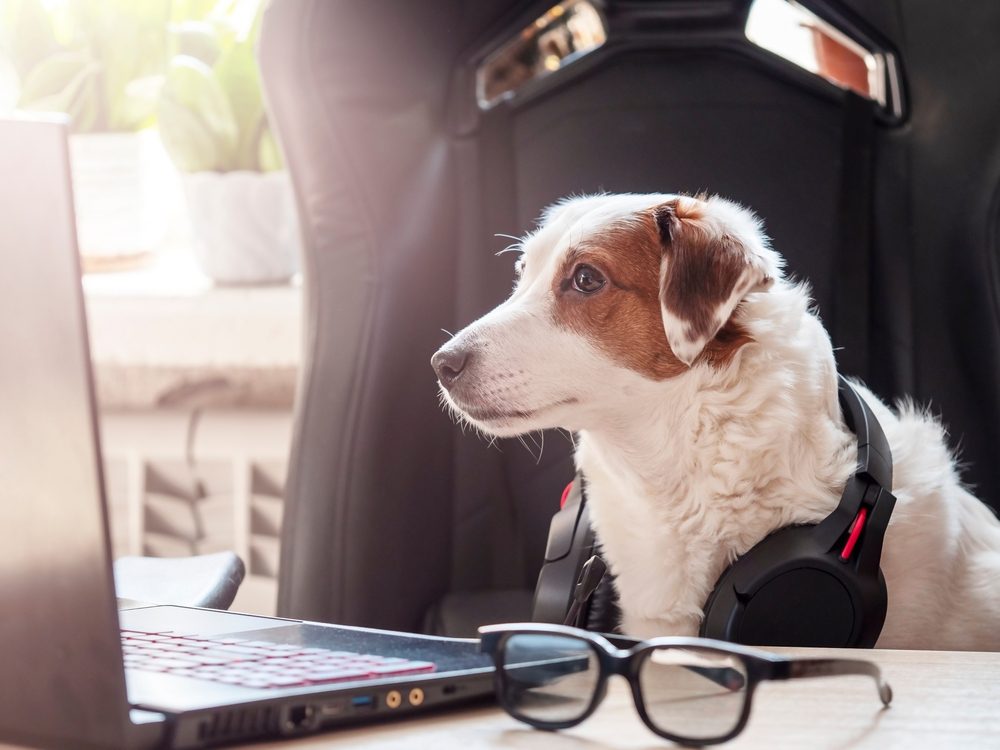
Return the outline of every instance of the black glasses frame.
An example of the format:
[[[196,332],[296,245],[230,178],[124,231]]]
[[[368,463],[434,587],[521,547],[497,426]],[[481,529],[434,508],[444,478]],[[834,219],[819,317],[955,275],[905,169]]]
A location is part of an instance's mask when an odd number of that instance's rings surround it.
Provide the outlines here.
[[[657,735],[679,744],[698,746],[717,744],[731,740],[742,732],[750,716],[753,694],[761,681],[849,675],[871,676],[876,682],[879,696],[884,708],[892,701],[892,688],[883,680],[879,666],[866,660],[831,658],[789,658],[736,644],[705,638],[663,637],[643,641],[626,637],[606,636],[567,626],[550,624],[525,623],[486,626],[479,628],[482,652],[491,655],[496,666],[495,677],[496,694],[503,708],[515,718],[539,729],[556,730],[576,726],[591,716],[606,696],[608,676],[619,674],[628,681],[635,706],[644,724]],[[694,738],[670,733],[657,726],[646,711],[639,675],[642,667],[653,651],[666,648],[686,648],[717,652],[737,659],[744,667],[746,679],[743,704],[738,721],[732,730],[718,737]],[[559,721],[543,721],[521,714],[508,698],[507,681],[504,659],[506,642],[513,635],[545,635],[579,639],[596,655],[600,671],[587,707],[578,717]]]

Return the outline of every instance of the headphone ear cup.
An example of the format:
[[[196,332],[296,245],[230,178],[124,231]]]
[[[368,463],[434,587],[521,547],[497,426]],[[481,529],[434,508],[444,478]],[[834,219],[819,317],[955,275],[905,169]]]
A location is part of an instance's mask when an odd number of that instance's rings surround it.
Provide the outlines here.
[[[886,589],[881,573],[876,580],[857,575],[849,563],[841,561],[836,552],[825,549],[817,542],[812,526],[781,529],[763,540],[723,573],[706,604],[701,630],[703,636],[752,645],[771,646],[864,647],[873,645],[883,623],[886,609]]]
[[[817,646],[845,647],[851,645],[858,618],[856,598],[841,578],[807,563],[805,567],[793,568],[777,575],[761,585],[757,591],[746,599],[738,636],[742,643],[763,645]]]

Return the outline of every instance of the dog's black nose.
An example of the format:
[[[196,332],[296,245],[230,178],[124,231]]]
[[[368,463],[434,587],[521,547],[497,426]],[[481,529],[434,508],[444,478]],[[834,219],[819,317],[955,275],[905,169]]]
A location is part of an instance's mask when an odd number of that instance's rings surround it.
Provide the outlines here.
[[[444,347],[436,352],[431,359],[431,364],[436,373],[441,384],[447,389],[451,389],[466,368],[470,359],[469,351],[461,348],[453,347]]]

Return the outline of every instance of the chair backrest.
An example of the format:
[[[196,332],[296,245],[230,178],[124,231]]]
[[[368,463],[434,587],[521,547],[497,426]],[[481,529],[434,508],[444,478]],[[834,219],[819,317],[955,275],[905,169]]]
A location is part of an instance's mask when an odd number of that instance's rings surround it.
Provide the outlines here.
[[[841,345],[841,369],[862,376],[887,399],[905,393],[935,401],[980,467],[975,477],[997,499],[1000,468],[984,459],[1000,438],[999,347],[996,299],[997,157],[980,163],[961,137],[967,129],[935,108],[941,101],[972,106],[974,82],[952,86],[949,57],[903,45],[903,9],[892,4],[809,2],[895,51],[909,77],[912,101],[904,125],[881,122],[867,103],[749,44],[743,34],[749,0],[705,5],[663,0],[601,3],[609,35],[605,46],[485,113],[476,105],[475,70],[485,57],[548,9],[549,2],[330,3],[319,0],[276,0],[265,17],[260,56],[271,114],[292,172],[305,233],[306,342],[284,524],[279,607],[282,614],[393,628],[418,629],[427,611],[448,593],[532,588],[561,488],[572,477],[571,444],[560,434],[547,435],[541,458],[509,440],[495,447],[454,427],[439,407],[429,357],[445,338],[440,329],[456,330],[501,301],[511,289],[510,259],[493,255],[507,242],[493,235],[528,230],[543,207],[566,194],[593,191],[714,191],[754,207],[795,274],[811,281],[821,314]],[[957,20],[943,10],[913,8],[915,35],[929,38],[947,14],[947,49],[972,68],[977,55],[1000,56],[984,42],[958,45]],[[995,101],[975,112],[978,142],[997,154],[1000,106]],[[969,3],[966,10],[984,24],[998,14]],[[935,156],[934,137],[957,162]]]

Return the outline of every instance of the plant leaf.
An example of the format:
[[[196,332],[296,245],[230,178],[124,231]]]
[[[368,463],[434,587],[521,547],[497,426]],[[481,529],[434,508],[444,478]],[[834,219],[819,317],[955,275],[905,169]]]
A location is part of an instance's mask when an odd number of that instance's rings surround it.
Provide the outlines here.
[[[191,124],[198,121],[210,135],[213,146],[214,156],[211,169],[230,170],[236,154],[239,135],[237,124],[227,97],[210,68],[195,58],[187,56],[178,56],[169,64],[160,106],[160,114],[168,113],[166,121],[160,120],[160,130],[165,142],[173,143],[173,152],[183,150],[184,133],[199,130]],[[179,165],[202,161],[202,158],[178,158]],[[175,108],[186,109],[193,117],[185,118],[175,112]],[[204,147],[199,143],[191,147],[197,151]],[[178,132],[173,131],[175,127],[184,129]]]
[[[184,105],[165,97],[160,101],[157,114],[161,139],[167,152],[178,169],[185,172],[216,171],[221,168],[215,137],[211,130],[197,113]]]
[[[170,25],[171,39],[174,54],[185,55],[197,58],[207,65],[212,66],[218,61],[221,51],[220,45],[213,24],[202,21],[187,21]]]
[[[74,132],[85,132],[93,129],[98,123],[100,118],[99,95],[100,65],[79,53],[66,52],[49,58],[34,68],[23,85],[19,107],[29,110],[66,113],[71,119]]]
[[[271,130],[265,123],[259,139],[258,162],[262,172],[278,171],[284,168],[284,162],[281,151]]]
[[[20,106],[31,109],[38,109],[31,104],[40,99],[55,95],[64,90],[82,72],[96,64],[84,53],[80,52],[65,51],[49,57],[33,68],[23,80],[19,101]]]
[[[112,130],[137,130],[150,118],[150,109],[131,99],[126,90],[130,82],[147,76],[161,74],[166,60],[166,26],[170,12],[170,0],[74,0],[68,4],[79,40],[94,59],[100,61],[103,67],[102,100],[106,128]]]
[[[10,59],[19,76],[23,79],[43,59],[58,49],[51,22],[40,0],[8,0],[0,6],[0,48]]]
[[[238,136],[234,168],[241,169],[258,170],[258,140],[264,114],[260,78],[251,42],[235,43],[223,53],[213,71],[228,100],[236,122]]]
[[[158,74],[141,77],[128,82],[120,99],[120,119],[125,122],[134,123],[141,127],[152,125],[158,104],[160,94],[165,82],[165,75]]]
[[[172,20],[181,22],[188,21],[204,21],[214,10],[218,0],[174,0],[172,4],[172,10],[171,14]]]

